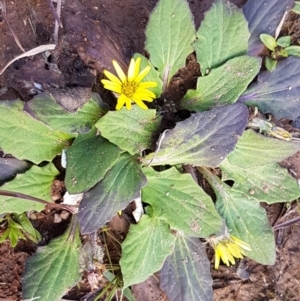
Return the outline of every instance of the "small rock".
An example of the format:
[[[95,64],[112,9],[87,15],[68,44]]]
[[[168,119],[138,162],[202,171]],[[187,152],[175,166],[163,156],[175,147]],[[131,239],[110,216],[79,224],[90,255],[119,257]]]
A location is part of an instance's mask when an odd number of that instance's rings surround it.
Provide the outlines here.
[[[54,223],[60,223],[62,220],[62,218],[60,214],[56,213],[54,215]]]
[[[32,220],[37,220],[38,218],[37,214],[33,212],[29,214],[31,215],[28,217]]]
[[[63,220],[69,219],[68,218],[70,214],[68,211],[64,210],[62,210],[62,213],[61,211],[60,215]]]

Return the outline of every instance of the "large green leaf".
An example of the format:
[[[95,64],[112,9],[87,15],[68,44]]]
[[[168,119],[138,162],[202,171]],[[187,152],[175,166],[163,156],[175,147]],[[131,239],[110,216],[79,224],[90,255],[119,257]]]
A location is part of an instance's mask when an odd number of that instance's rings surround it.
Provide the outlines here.
[[[26,194],[35,197],[51,202],[51,187],[54,179],[59,173],[58,171],[52,163],[48,164],[43,167],[32,166],[26,173],[17,175],[15,179],[1,186],[1,189],[4,190]],[[5,196],[0,196],[0,214],[3,213],[12,212],[20,214],[26,211],[32,211],[30,210],[40,211],[44,209],[45,205],[40,203],[18,198],[16,198]]]
[[[166,292],[170,301],[209,301],[213,300],[212,281],[210,270],[210,263],[207,258],[205,245],[197,238],[190,238],[179,236],[176,240],[173,252],[166,260],[160,273],[160,288]]]
[[[206,12],[204,20],[201,23],[201,25],[197,32],[197,38],[198,38],[194,44],[197,56],[197,61],[200,63],[202,76],[204,75],[213,68],[218,67],[230,59],[247,53],[248,45],[248,40],[250,35],[247,22],[241,10],[237,8],[234,4],[220,0],[216,0],[213,4],[209,11]]]
[[[178,230],[183,232],[187,235],[197,237],[210,237],[211,235],[219,233],[222,227],[222,220],[216,211],[213,203],[209,196],[195,182],[190,174],[181,174],[174,167],[162,172],[157,172],[150,168],[144,170],[148,183],[142,190],[142,201],[151,205],[153,209],[153,215],[160,219],[164,220],[169,224],[172,229]]]
[[[218,107],[208,111],[194,114],[186,120],[178,123],[174,129],[166,131],[157,151],[146,156],[143,160],[144,164],[148,165],[161,165],[190,164],[198,166],[202,166],[217,167],[223,160],[234,148],[239,136],[244,132],[248,119],[248,109],[244,106],[237,104],[226,106]]]
[[[87,234],[97,231],[101,227],[107,222],[120,210],[124,209],[131,201],[140,196],[140,189],[147,184],[146,178],[142,172],[136,156],[132,157],[127,153],[122,153],[119,159],[105,175],[103,179],[90,190],[85,193],[79,207],[79,221],[82,233]]]
[[[187,56],[194,51],[192,45],[192,44],[195,39],[195,29],[192,14],[186,1],[178,0],[160,0],[150,15],[148,25],[146,28],[146,42],[145,49],[149,52],[151,61],[154,67],[156,67],[160,74],[164,87],[166,87],[175,73],[181,68],[185,66]]]
[[[109,112],[97,122],[96,126],[101,133],[101,135],[122,149],[127,151],[132,155],[141,153],[145,149],[150,149],[152,144],[152,137],[158,129],[161,120],[161,116],[156,116],[156,110],[143,110],[137,106],[133,106],[132,110],[128,111],[125,107],[118,111],[113,111]]]
[[[277,202],[287,202],[292,201],[300,197],[300,189],[297,181],[288,172],[285,168],[283,168],[277,163],[259,166],[244,168],[238,165],[230,164],[226,158],[220,166],[222,170],[222,180],[224,181],[229,179],[236,181],[231,189],[243,193],[248,194],[248,196],[260,202],[266,202],[270,204]]]
[[[274,235],[264,208],[262,208],[258,202],[250,198],[247,193],[241,193],[233,189],[209,172],[203,169],[200,169],[201,172],[210,183],[216,195],[216,208],[219,213],[225,220],[227,227],[230,231],[230,233],[245,242],[249,244],[252,250],[247,252],[247,256],[260,263],[270,265],[274,264],[276,257]]]
[[[91,99],[75,112],[73,113],[66,111],[63,107],[58,104],[52,94],[48,93],[43,93],[36,96],[25,105],[24,110],[34,117],[35,119],[39,120],[48,125],[52,128],[57,130],[61,130],[66,132],[73,133],[78,132],[83,133],[88,132],[92,128],[99,118],[105,114],[107,110],[101,99],[98,94],[94,93]]]
[[[244,132],[241,138],[239,139],[235,149],[227,158],[230,164],[239,166],[243,168],[248,168],[256,166],[260,166],[269,164],[279,162],[292,155],[297,152],[300,148],[300,143],[296,143],[268,137],[257,133],[251,129]]]
[[[168,224],[164,221],[147,215],[143,215],[140,221],[137,225],[131,225],[129,232],[126,237],[126,238],[122,244],[122,256],[120,262],[123,278],[125,288],[133,284],[139,283],[147,279],[148,277],[161,268],[167,256],[171,254],[172,248],[175,238],[170,232]]]
[[[298,57],[290,57],[278,62],[275,69],[271,72],[267,70],[260,72],[256,81],[252,83],[242,96],[237,100],[248,105],[258,107],[261,112],[266,113],[270,113],[278,119],[282,118],[295,119],[300,115],[299,97],[300,91],[300,85],[299,81],[300,73],[300,61]]]
[[[101,136],[95,136],[95,132],[93,131],[87,134],[79,134],[79,135],[74,142],[71,147],[67,152],[67,165],[65,182],[68,192],[74,194],[83,192],[94,186],[98,182],[103,179],[108,170],[116,163],[120,156],[120,152],[116,146]]]
[[[61,236],[52,240],[47,246],[39,247],[34,255],[27,259],[24,273],[22,281],[23,295],[22,294],[23,299],[31,300],[35,299],[46,301],[59,301],[66,292],[80,280],[79,267],[78,261],[80,241],[78,226],[76,230],[70,228]]]
[[[55,130],[41,122],[33,118],[23,110],[24,103],[18,100],[14,101],[1,101],[0,106],[0,146],[5,153],[10,153],[20,159],[26,159],[38,164],[44,161],[50,161],[65,148],[68,146],[68,140],[74,137],[73,135],[65,133],[61,131]]]
[[[181,102],[181,108],[193,111],[204,111],[217,106],[230,104],[236,102],[239,97],[246,89],[249,84],[260,70],[261,60],[258,58],[247,56],[239,56],[228,61],[220,67],[212,70],[208,76],[200,77],[198,78],[196,90],[189,90]]]

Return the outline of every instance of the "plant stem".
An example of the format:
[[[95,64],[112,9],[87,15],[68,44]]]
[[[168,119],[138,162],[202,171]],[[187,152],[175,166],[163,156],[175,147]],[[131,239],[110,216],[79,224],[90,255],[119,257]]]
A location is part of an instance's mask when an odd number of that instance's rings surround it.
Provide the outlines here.
[[[77,212],[77,207],[73,206],[65,205],[61,204],[51,203],[42,199],[31,196],[26,194],[4,190],[0,190],[0,195],[5,196],[24,199],[31,201],[37,202],[53,208],[57,208],[66,210],[71,213],[73,214]]]

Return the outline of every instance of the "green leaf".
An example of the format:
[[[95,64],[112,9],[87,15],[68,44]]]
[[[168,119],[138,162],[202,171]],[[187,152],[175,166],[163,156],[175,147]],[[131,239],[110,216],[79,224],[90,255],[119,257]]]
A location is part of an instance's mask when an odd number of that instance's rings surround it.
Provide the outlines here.
[[[274,51],[277,46],[277,43],[274,37],[268,34],[260,34],[260,39],[263,43],[269,50]]]
[[[124,296],[129,300],[127,301],[137,301],[137,300],[133,294],[130,288],[125,288],[123,291]]]
[[[259,202],[265,202],[269,204],[280,202],[287,202],[292,201],[300,197],[300,190],[297,182],[288,172],[285,168],[282,168],[278,163],[246,168],[239,166],[230,164],[226,158],[220,166],[222,170],[222,180],[225,181],[230,179],[235,182],[232,189],[244,194],[248,194],[249,198],[252,198]]]
[[[17,244],[20,239],[26,240],[26,238],[23,233],[24,231],[23,227],[19,223],[14,220],[10,214],[7,214],[4,219],[6,220],[7,225],[5,231],[1,233],[0,239],[0,243],[4,242],[7,238],[10,242],[12,247],[14,248]]]
[[[277,45],[283,47],[287,47],[291,45],[292,38],[289,34],[288,36],[283,36],[277,39]]]
[[[142,151],[146,149],[150,149],[152,145],[152,137],[158,129],[161,121],[161,117],[156,115],[156,110],[144,110],[134,105],[131,111],[127,110],[124,106],[120,111],[110,111],[102,118],[97,122],[96,126],[101,133],[101,135],[122,149],[127,151],[131,154],[141,154]]]
[[[159,71],[164,87],[168,85],[173,75],[181,68],[185,66],[187,56],[194,51],[192,45],[192,44],[195,39],[195,29],[193,21],[193,17],[188,4],[186,1],[178,0],[160,0],[151,13],[148,24],[146,28],[146,41],[145,48],[150,55],[150,59],[154,67]]]
[[[207,171],[200,169],[200,171],[210,183],[216,195],[216,208],[219,213],[225,220],[227,228],[230,230],[230,233],[250,245],[252,251],[247,251],[247,256],[256,261],[262,264],[270,265],[274,264],[276,258],[274,234],[272,228],[269,224],[268,218],[264,208],[262,208],[258,202],[249,198],[248,194],[238,192],[232,189],[218,178]]]
[[[29,219],[27,218],[26,213],[21,213],[23,214],[14,214],[12,215],[14,220],[21,225],[23,229],[22,230],[29,239],[36,243],[38,243],[42,238],[40,234],[33,226]]]
[[[276,68],[277,63],[278,62],[270,57],[265,57],[265,66],[267,70],[271,72]]]
[[[267,137],[257,133],[250,129],[243,133],[242,137],[239,139],[235,149],[227,158],[230,164],[246,168],[265,165],[279,162],[285,159],[300,150],[300,144],[298,143],[290,142],[278,139],[272,138]]]
[[[23,295],[22,294],[23,299],[39,298],[39,300],[48,301],[59,301],[66,292],[80,280],[78,259],[80,247],[80,240],[78,226],[76,230],[70,228],[61,236],[50,241],[48,245],[43,247],[39,247],[34,255],[27,259],[22,281]]]
[[[159,147],[155,153],[151,153],[142,160],[145,165],[162,165],[191,164],[197,166],[204,166],[215,167],[219,165],[222,161],[234,148],[238,138],[243,132],[248,120],[248,108],[239,104],[234,104],[228,106],[218,107],[208,111],[194,114],[190,117],[182,122],[178,122],[174,129],[165,131]]]
[[[225,189],[223,184],[222,198],[219,194],[217,200],[216,207],[221,216],[225,219],[227,226],[231,231],[231,234],[239,238],[251,246],[252,251],[247,251],[247,256],[259,263],[269,265],[273,265],[276,259],[275,244],[272,228],[269,224],[268,218],[264,208],[261,207],[258,202],[249,201],[247,195],[238,193],[230,190],[228,186]]]
[[[66,111],[63,107],[59,105],[53,96],[49,93],[43,93],[36,96],[25,105],[24,110],[30,114],[34,118],[48,125],[52,128],[58,130],[64,131],[70,133],[74,133],[78,132],[83,133],[88,132],[95,124],[100,117],[104,115],[107,111],[104,104],[98,94],[93,93],[92,98],[74,113]]]
[[[300,46],[296,46],[292,45],[294,46],[290,46],[286,48],[285,47],[285,51],[286,51],[288,56],[291,56],[300,57]]]
[[[300,1],[295,1],[294,5],[292,9],[293,12],[297,14],[300,14]]]
[[[65,148],[68,146],[68,141],[75,136],[59,131],[53,129],[41,122],[33,118],[23,110],[24,103],[18,100],[14,101],[1,101],[0,106],[0,146],[4,152],[12,154],[19,159],[26,159],[31,161],[37,165],[43,161],[50,161]],[[16,142],[17,141],[18,145],[16,148]]]
[[[174,250],[170,256],[166,260],[160,273],[160,288],[165,292],[166,292],[170,301],[180,301],[184,300],[193,301],[209,301],[213,300],[212,281],[210,270],[210,263],[207,258],[205,245],[197,238],[190,238],[179,236],[175,242]]]
[[[43,167],[32,166],[30,170],[23,174],[17,175],[15,179],[1,186],[1,189],[25,194],[42,199],[47,201],[52,202],[51,195],[51,189],[52,183],[54,179],[59,173],[58,171],[52,163],[51,163]],[[21,214],[26,211],[32,211],[30,210],[40,211],[44,209],[45,205],[35,202],[23,199],[4,196],[0,196],[0,214],[3,213],[12,212]]]
[[[136,58],[140,57],[141,59],[140,70],[142,70],[149,65],[151,66],[150,72],[144,77],[143,81],[149,81],[156,82],[158,85],[156,87],[152,87],[148,88],[147,89],[151,91],[155,94],[157,98],[161,96],[162,92],[162,85],[163,85],[162,81],[159,76],[159,72],[155,69],[151,62],[147,58],[142,55],[138,53],[135,53],[133,57],[136,59]]]
[[[299,81],[300,71],[300,62],[299,58],[293,57],[289,57],[278,62],[274,72],[264,71],[260,72],[256,81],[252,83],[239,99],[238,102],[245,103],[250,106],[257,106],[261,112],[264,113],[272,114],[276,119],[285,118],[293,120],[297,118],[300,114],[299,98],[300,92],[300,85]]]
[[[211,8],[205,14],[204,20],[201,23],[200,27],[197,32],[197,39],[194,45],[197,56],[197,60],[201,67],[201,72],[203,76],[209,72],[212,69],[220,66],[228,60],[241,55],[246,54],[248,47],[248,41],[250,34],[248,28],[247,22],[241,10],[237,8],[233,3],[218,0],[213,3]]]
[[[120,152],[115,145],[111,143],[107,140],[100,136],[95,136],[95,132],[93,131],[87,134],[79,134],[79,135],[74,142],[71,147],[67,152],[67,165],[65,181],[66,187],[69,193],[74,194],[83,192],[94,186],[98,182],[103,179],[108,170],[116,163],[120,156]]]
[[[128,233],[122,245],[122,256],[120,262],[120,264],[123,276],[124,288],[134,284],[142,282],[161,268],[167,256],[171,254],[172,250],[172,246],[176,238],[170,232],[168,224],[162,220],[151,217],[147,215],[143,215],[140,221],[137,225],[131,225]]]
[[[174,167],[162,172],[157,172],[150,168],[144,170],[148,183],[142,190],[142,201],[151,205],[153,209],[153,215],[158,218],[166,221],[172,229],[178,230],[184,232],[187,236],[202,237],[207,238],[214,234],[219,233],[222,227],[222,221],[215,209],[211,199],[193,179],[190,174],[181,174]]]
[[[220,67],[212,70],[209,75],[198,78],[196,90],[189,90],[181,102],[181,108],[193,111],[204,111],[220,105],[227,105],[236,102],[239,97],[246,89],[249,84],[260,70],[261,64],[261,60],[262,59],[248,56],[240,56],[242,57],[237,57],[230,60]]]
[[[132,292],[130,288],[127,288],[123,289],[123,291],[124,296],[129,300],[127,301],[137,301]],[[106,278],[111,282],[115,279],[116,279],[117,276],[115,275],[111,272],[107,270],[103,273],[103,274],[105,278]]]
[[[81,232],[84,234],[88,234],[96,231],[111,219],[118,211],[123,209],[136,198],[140,196],[140,189],[147,184],[147,180],[142,172],[136,156],[131,156],[127,153],[123,153],[118,160],[105,175],[103,179],[90,190],[84,194],[83,198],[79,206],[79,221],[81,228]]]
[[[278,52],[277,56],[278,55],[282,57],[285,58],[289,57],[288,56],[288,53],[286,49],[285,48],[281,48]]]

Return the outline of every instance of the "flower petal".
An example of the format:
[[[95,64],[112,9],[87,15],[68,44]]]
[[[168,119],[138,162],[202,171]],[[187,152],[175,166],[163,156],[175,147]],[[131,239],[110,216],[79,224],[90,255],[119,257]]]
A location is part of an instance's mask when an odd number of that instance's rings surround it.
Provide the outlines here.
[[[134,80],[135,80],[138,75],[140,70],[141,59],[139,56],[136,61],[135,67]]]
[[[125,74],[118,63],[114,60],[112,62],[115,69],[118,75],[122,82],[123,83],[127,81],[126,75]]]
[[[229,266],[229,261],[231,264],[235,264],[235,262],[234,258],[228,250],[222,243],[223,242],[220,242],[217,247],[218,250],[219,248],[220,255],[223,262],[228,266]]]
[[[148,66],[144,68],[138,75],[135,79],[135,82],[138,83],[148,74],[151,68],[151,66]]]
[[[241,247],[241,248],[245,250],[250,251],[252,250],[249,244],[248,244],[243,241],[232,235],[230,235],[231,238],[235,243],[236,244]]]
[[[110,72],[106,70],[104,70],[104,75],[111,81],[120,85],[122,85],[122,83],[115,75]]]
[[[127,110],[131,110],[131,99],[127,97],[126,98],[126,108]]]
[[[227,246],[229,252],[236,258],[243,258],[242,253],[241,255],[241,250],[239,246],[233,243],[228,243]]]
[[[149,95],[145,95],[140,93],[134,93],[132,97],[137,98],[144,101],[153,102],[154,99],[153,98],[148,96]]]
[[[156,98],[156,95],[151,91],[146,89],[140,88],[138,87],[135,91],[135,93],[146,95],[153,98]]]
[[[119,94],[123,93],[122,92],[121,86],[118,85],[107,80],[103,80],[101,81],[103,84],[105,89],[106,89],[110,90]]]
[[[131,82],[135,81],[135,78],[138,76],[139,72],[140,65],[141,61],[141,59],[139,56],[134,63],[134,59],[131,59],[131,60],[128,71],[128,81]],[[133,64],[132,62],[133,60]]]
[[[145,110],[149,109],[148,108],[143,102],[142,100],[132,97],[133,101],[140,107]]]
[[[218,251],[219,250],[215,250],[215,266],[214,264],[215,269],[218,269],[220,264],[220,255]]]
[[[120,110],[124,105],[127,99],[127,97],[123,94],[121,94],[121,95],[118,99],[116,107],[116,110]]]
[[[143,82],[139,83],[138,87],[141,88],[147,88],[154,87],[158,86],[158,83],[157,82],[145,81],[147,82]]]
[[[129,82],[133,81],[135,73],[135,69],[136,63],[134,59],[135,58],[131,58],[131,59],[128,70],[128,81],[131,81]]]

